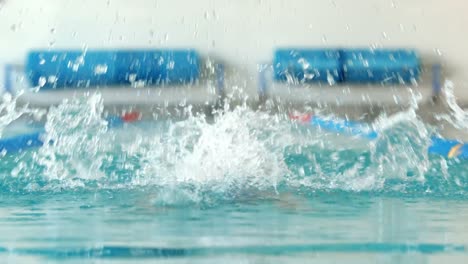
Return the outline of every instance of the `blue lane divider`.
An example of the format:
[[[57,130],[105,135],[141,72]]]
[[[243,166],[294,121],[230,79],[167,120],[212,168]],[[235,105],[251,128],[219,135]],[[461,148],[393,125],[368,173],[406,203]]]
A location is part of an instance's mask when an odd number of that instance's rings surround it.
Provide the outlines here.
[[[429,153],[433,153],[441,155],[450,158],[458,157],[459,158],[467,159],[468,157],[468,144],[455,140],[450,140],[437,137],[431,137],[432,143],[429,149],[428,148]]]
[[[22,151],[31,148],[39,147],[43,145],[44,141],[43,137],[44,131],[40,130],[31,133],[14,136],[6,138],[0,138],[0,152],[14,153]],[[138,112],[132,112],[120,117],[118,116],[113,116],[106,119],[108,123],[108,128],[116,128],[121,126],[125,123],[137,121],[136,120],[140,117]]]
[[[86,51],[68,50],[50,51],[46,50],[32,51],[28,54],[25,67],[25,73],[33,86],[39,86],[45,89],[71,87],[83,87],[105,85],[125,85],[137,82],[143,82],[150,85],[173,84],[191,84],[200,77],[200,58],[196,51],[189,49],[181,50],[90,50]]]
[[[41,132],[35,132],[11,137],[2,139],[0,139],[0,152],[5,152],[9,153],[14,152],[18,152],[25,149],[30,148],[39,147],[43,145],[44,143],[41,137],[43,133],[43,131],[39,131]]]
[[[298,115],[291,115],[290,118],[312,126],[332,132],[340,133],[347,135],[373,140],[377,139],[379,135],[378,131],[373,130],[370,126],[362,123],[343,120],[324,119],[324,118],[310,114],[302,114]],[[429,153],[440,155],[449,158],[455,158],[468,159],[468,144],[455,140],[446,139],[434,136],[435,137],[431,137],[431,145],[428,150]]]
[[[408,49],[309,49],[305,48],[301,49],[286,48],[276,50],[273,59],[274,75],[275,81],[280,81],[306,83],[321,82],[330,84],[343,83],[364,83],[387,84],[411,84],[419,79],[421,65],[419,57],[416,51]]]
[[[361,123],[344,120],[339,121],[322,119],[323,118],[313,117],[310,121],[311,125],[324,129],[328,131],[331,131],[339,133],[345,133],[360,137],[366,138],[372,140],[378,138],[378,133],[368,126],[365,126]]]

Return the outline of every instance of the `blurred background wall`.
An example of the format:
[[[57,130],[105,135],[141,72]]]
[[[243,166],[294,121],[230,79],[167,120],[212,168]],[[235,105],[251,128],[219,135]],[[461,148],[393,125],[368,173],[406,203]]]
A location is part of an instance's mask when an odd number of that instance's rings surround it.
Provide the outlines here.
[[[204,55],[225,61],[241,85],[255,92],[256,63],[269,61],[275,46],[342,46],[415,47],[429,60],[440,59],[445,63],[447,76],[455,82],[457,96],[464,101],[468,101],[468,52],[464,50],[468,45],[468,2],[463,0],[295,0],[104,0],[0,0],[0,62],[21,63],[30,48],[67,48],[154,47],[194,47]]]

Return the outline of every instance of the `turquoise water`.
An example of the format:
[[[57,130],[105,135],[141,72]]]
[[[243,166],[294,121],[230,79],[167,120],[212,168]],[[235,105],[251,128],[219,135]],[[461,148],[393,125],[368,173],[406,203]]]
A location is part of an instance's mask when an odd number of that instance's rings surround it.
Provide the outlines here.
[[[381,136],[374,142],[319,131],[299,125],[280,115],[271,115],[241,107],[221,113],[212,120],[197,115],[177,121],[173,119],[142,122],[108,130],[100,97],[94,96],[88,99],[66,102],[47,113],[45,140],[51,144],[19,153],[3,153],[0,164],[0,259],[8,263],[132,263],[161,261],[165,262],[236,263],[304,262],[331,263],[439,263],[449,261],[463,263],[467,259],[468,231],[465,222],[468,217],[468,172],[466,161],[426,154],[433,129],[417,118],[411,110],[394,118],[384,118],[375,124],[384,128]]]

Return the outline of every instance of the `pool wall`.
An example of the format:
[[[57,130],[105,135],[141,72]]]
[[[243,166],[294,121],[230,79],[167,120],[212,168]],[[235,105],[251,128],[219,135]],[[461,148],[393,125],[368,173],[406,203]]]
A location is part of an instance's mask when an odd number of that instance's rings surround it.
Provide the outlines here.
[[[128,1],[124,0],[94,0],[72,1],[50,0],[24,0],[0,2],[0,15],[5,22],[0,29],[0,33],[6,41],[0,43],[0,62],[22,64],[29,49],[42,48],[176,48],[190,47],[200,51],[202,56],[226,62],[226,83],[228,88],[234,84],[243,87],[252,95],[256,94],[258,63],[271,62],[275,48],[284,46],[331,47],[354,47],[415,48],[421,53],[427,64],[440,60],[444,68],[444,76],[454,81],[457,95],[462,102],[468,102],[468,91],[462,88],[468,83],[468,52],[463,51],[468,41],[468,35],[464,34],[468,19],[467,13],[468,1],[433,1],[413,0],[409,1],[371,0],[350,1],[346,0],[315,1],[301,0],[288,1],[284,0],[255,1],[205,0],[190,1],[182,0],[159,1],[149,0]]]

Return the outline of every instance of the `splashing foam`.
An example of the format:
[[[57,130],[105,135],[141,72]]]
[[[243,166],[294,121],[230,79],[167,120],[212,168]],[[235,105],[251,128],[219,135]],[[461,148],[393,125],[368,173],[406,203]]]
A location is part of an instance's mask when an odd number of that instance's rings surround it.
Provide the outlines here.
[[[9,93],[5,93],[1,96],[0,101],[0,138],[2,138],[2,135],[5,128],[24,115],[30,115],[37,119],[41,118],[46,112],[40,110],[34,109],[30,109],[26,106],[18,107],[17,104],[17,100],[23,93],[21,92],[14,96]]]
[[[446,193],[449,189],[464,192],[468,178],[465,172],[466,165],[460,160],[448,160],[440,156],[430,156],[427,151],[431,143],[431,136],[436,132],[435,128],[425,123],[417,113],[421,99],[421,95],[413,94],[411,106],[406,110],[391,116],[384,113],[371,125],[375,130],[380,131],[378,139],[367,144],[362,144],[360,148],[351,147],[350,141],[356,141],[347,137],[347,142],[332,141],[331,146],[323,147],[324,141],[323,134],[319,134],[319,148],[308,145],[293,146],[286,158],[293,173],[293,180],[288,183],[297,187],[306,186],[315,190],[330,190],[396,192],[431,192],[435,191]],[[458,113],[456,122],[468,124],[460,118],[460,113]]]
[[[441,157],[429,157],[427,151],[432,131],[417,115],[418,101],[416,97],[414,105],[406,111],[392,116],[381,115],[372,126],[382,132],[376,141],[363,143],[357,139],[343,138],[326,132],[298,126],[282,116],[253,111],[244,104],[233,109],[227,107],[216,114],[212,122],[202,115],[192,115],[184,121],[159,121],[166,125],[149,128],[130,127],[108,130],[106,121],[102,118],[103,102],[99,93],[88,97],[70,100],[50,109],[45,127],[44,146],[31,152],[31,156],[17,157],[20,161],[10,175],[28,182],[26,187],[15,187],[33,191],[83,188],[87,190],[106,189],[152,188],[157,195],[156,201],[168,204],[187,202],[203,202],[214,199],[236,199],[241,196],[294,190],[305,187],[309,190],[381,191],[388,189],[401,191],[415,185],[427,189],[456,187],[464,191],[465,176],[452,177],[455,161],[447,161]],[[431,179],[438,184],[430,185]],[[397,184],[388,184],[396,180]]]
[[[33,160],[39,168],[43,168],[43,177],[49,181],[58,180],[64,182],[65,179],[72,180],[78,179],[95,180],[105,176],[101,170],[102,163],[105,157],[104,153],[110,149],[111,144],[108,139],[109,135],[106,135],[107,129],[107,122],[101,116],[103,109],[103,103],[100,95],[96,94],[88,98],[74,99],[70,101],[65,101],[57,107],[52,107],[49,111],[47,121],[45,125],[44,146],[37,151],[33,156]],[[79,181],[74,181],[75,184],[79,184]]]
[[[286,133],[282,133],[280,128],[288,129],[288,123],[280,124],[280,119],[261,113],[253,112],[245,105],[232,110],[226,109],[217,115],[212,124],[203,116],[190,116],[186,121],[170,122],[162,129],[156,129],[150,134],[142,130],[131,129],[132,137],[120,136],[130,131],[126,129],[108,130],[106,121],[102,118],[103,104],[100,95],[96,94],[87,98],[73,99],[50,109],[45,126],[44,146],[32,152],[32,165],[25,165],[29,162],[22,162],[12,170],[12,176],[39,182],[42,184],[28,184],[27,190],[58,190],[73,188],[128,188],[150,186],[157,187],[161,190],[178,190],[178,192],[190,192],[191,200],[202,199],[198,196],[206,191],[224,196],[235,196],[247,190],[275,190],[288,170],[281,152]]]
[[[268,115],[253,112],[245,107],[240,107],[230,111],[226,111],[215,118],[214,124],[208,124],[204,116],[192,116],[187,120],[171,125],[167,134],[158,136],[147,140],[140,139],[133,143],[129,149],[137,150],[131,154],[140,157],[141,168],[136,173],[137,177],[133,180],[133,184],[146,186],[150,184],[162,186],[189,186],[197,192],[208,190],[213,193],[217,193],[225,195],[236,195],[247,190],[274,190],[287,172],[287,168],[277,144],[279,134],[269,133],[268,128],[273,128],[278,123]]]
[[[435,116],[439,120],[444,120],[448,122],[456,128],[461,130],[468,131],[468,113],[457,104],[456,99],[454,92],[454,86],[453,82],[447,80],[444,85],[443,93],[446,100],[447,105],[450,111],[448,114],[442,114]]]

